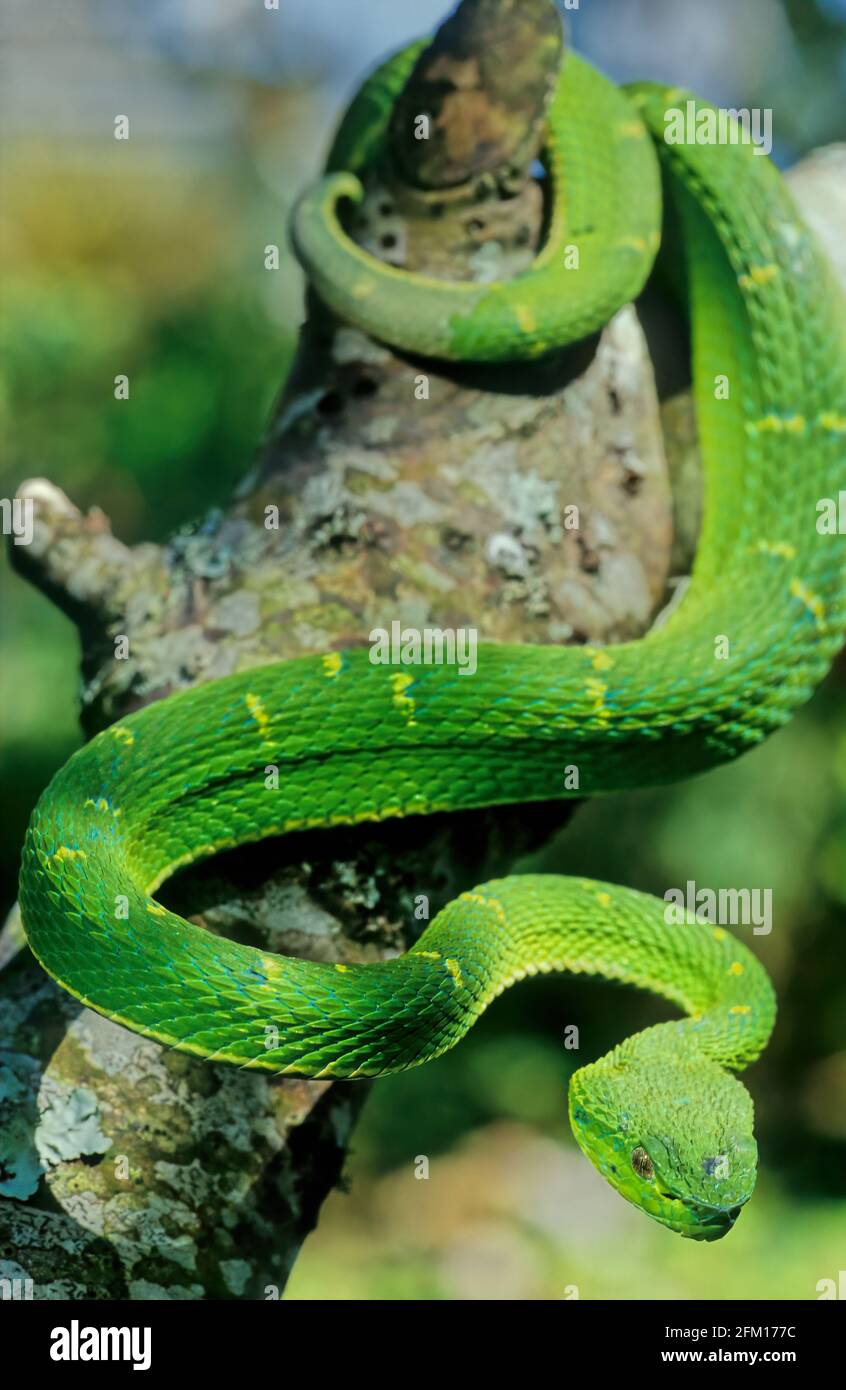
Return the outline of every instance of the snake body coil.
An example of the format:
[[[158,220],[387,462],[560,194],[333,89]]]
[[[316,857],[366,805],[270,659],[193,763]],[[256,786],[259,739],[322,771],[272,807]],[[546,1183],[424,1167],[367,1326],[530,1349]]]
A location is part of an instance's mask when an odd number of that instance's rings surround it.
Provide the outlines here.
[[[497,993],[522,976],[551,969],[589,972],[652,989],[680,1006],[688,1017],[645,1030],[573,1076],[570,1095],[572,1127],[585,1151],[618,1191],[670,1228],[704,1240],[724,1234],[752,1190],[756,1160],[751,1099],[733,1075],[762,1051],[774,1022],[773,990],[753,956],[719,927],[666,925],[662,903],[613,885],[554,877],[515,877],[486,885],[446,906],[407,955],[380,965],[332,965],[271,956],[207,934],[160,906],[153,894],[174,869],[228,847],[292,830],[563,796],[565,767],[578,765],[581,796],[674,780],[740,754],[787,720],[827,671],[844,631],[843,539],[816,533],[816,503],[843,488],[846,451],[846,316],[832,277],[773,166],[748,145],[667,145],[664,112],[689,96],[647,84],[619,91],[577,58],[568,59],[551,109],[545,158],[551,179],[549,235],[531,271],[504,284],[460,285],[413,276],[367,257],[346,235],[335,211],[339,198],[360,196],[359,177],[381,153],[389,111],[419,49],[415,45],[390,61],[361,89],[338,134],[327,178],[301,200],[293,220],[294,245],[319,294],[341,317],[401,350],[459,360],[488,361],[535,355],[591,333],[642,288],[660,241],[661,175],[678,231],[692,332],[694,380],[705,476],[704,525],[690,588],[672,617],[642,640],[605,649],[482,645],[474,680],[437,666],[398,676],[354,650],[263,667],[178,694],[100,733],[57,774],[34,811],[24,850],[20,894],[27,939],[46,970],[85,1004],[161,1043],[239,1066],[317,1077],[375,1076],[426,1062],[453,1045]],[[268,763],[281,771],[277,791],[264,785]],[[566,268],[562,248],[578,247],[578,269]]]

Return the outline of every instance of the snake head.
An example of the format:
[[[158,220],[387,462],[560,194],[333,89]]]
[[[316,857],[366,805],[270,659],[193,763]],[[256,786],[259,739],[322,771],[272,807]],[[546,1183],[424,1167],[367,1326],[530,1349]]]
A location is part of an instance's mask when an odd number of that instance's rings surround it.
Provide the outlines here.
[[[715,1062],[702,1055],[681,1024],[665,1024],[636,1035],[599,1061],[576,1072],[570,1082],[570,1114],[572,1127],[580,1147],[615,1189],[659,1223],[688,1238],[711,1241],[727,1234],[753,1190],[757,1163],[752,1101],[744,1086]]]

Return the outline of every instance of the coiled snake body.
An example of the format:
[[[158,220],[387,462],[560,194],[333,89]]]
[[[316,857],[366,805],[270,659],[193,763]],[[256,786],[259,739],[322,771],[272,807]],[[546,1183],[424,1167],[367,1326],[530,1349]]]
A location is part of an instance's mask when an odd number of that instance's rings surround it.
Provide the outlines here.
[[[446,666],[418,667],[413,677],[369,663],[367,651],[351,650],[263,667],[175,695],[106,729],[70,759],[38,802],[26,839],[19,894],[28,942],[47,971],[85,1004],[153,1039],[214,1060],[310,1077],[371,1077],[423,1063],[455,1044],[495,995],[523,975],[554,970],[589,972],[652,989],[679,1005],[686,1017],[642,1031],[572,1077],[569,1111],[578,1142],[617,1190],[671,1229],[704,1240],[724,1234],[751,1192],[757,1166],[750,1096],[733,1074],[761,1053],[775,1020],[772,989],[752,954],[723,930],[700,922],[669,926],[663,903],[621,887],[554,876],[512,876],[450,902],[402,958],[368,966],[316,963],[270,955],[214,937],[161,907],[154,891],[176,868],[231,846],[292,830],[564,796],[564,767],[578,765],[581,795],[670,781],[735,757],[787,720],[827,671],[844,631],[843,540],[816,533],[816,502],[843,487],[846,450],[846,315],[830,274],[773,165],[748,145],[670,145],[664,141],[665,109],[684,105],[689,94],[643,84],[620,91],[575,57],[567,60],[549,115],[545,157],[551,184],[548,237],[531,270],[503,284],[481,285],[428,280],[385,266],[355,247],[336,217],[339,199],[360,197],[359,177],[381,153],[389,111],[420,48],[414,45],[384,65],[362,89],[341,125],[326,178],[300,201],[293,218],[294,246],[321,298],[344,319],[403,351],[458,360],[488,361],[531,356],[594,332],[643,286],[660,241],[661,170],[683,257],[705,482],[704,526],[689,590],[670,620],[641,640],[605,649],[481,645],[473,680]],[[281,770],[278,790],[264,786],[269,763]],[[578,246],[578,269],[565,267],[566,245]],[[715,639],[728,638],[729,659],[717,659]]]

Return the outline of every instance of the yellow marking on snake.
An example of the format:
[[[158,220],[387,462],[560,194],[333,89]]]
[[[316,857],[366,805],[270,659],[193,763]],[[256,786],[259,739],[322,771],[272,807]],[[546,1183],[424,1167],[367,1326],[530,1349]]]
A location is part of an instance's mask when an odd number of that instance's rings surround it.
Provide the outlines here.
[[[747,1005],[736,1005],[729,1008],[729,1013],[733,1015],[737,1015],[739,1016],[751,1014],[751,1006]]]
[[[76,849],[62,845],[49,858],[60,862],[71,861],[78,859],[87,859],[87,855],[84,850]]]
[[[585,687],[585,693],[593,702],[592,713],[600,724],[607,725],[611,720],[611,712],[605,703],[605,697],[608,688],[606,684],[600,680],[591,678],[587,680]]]
[[[733,961],[729,968],[728,973],[732,975],[738,976],[743,973],[743,964],[737,961]]]
[[[806,586],[801,579],[795,576],[790,585],[790,593],[802,603],[814,618],[818,627],[823,627],[825,619],[825,605],[820,597]]]
[[[372,295],[376,289],[376,282],[372,279],[359,282],[352,287],[351,292],[353,298],[360,301]]]
[[[595,896],[598,904],[603,908],[609,907],[611,902],[611,898],[609,894],[605,892],[598,892]]]
[[[462,900],[492,909],[497,917],[501,920],[505,920],[505,912],[502,904],[498,899],[475,893],[470,892],[466,892],[460,895]]]
[[[244,697],[249,713],[256,723],[262,739],[267,739],[267,731],[270,725],[270,718],[260,697],[248,691]]]
[[[794,546],[787,542],[779,541],[759,540],[756,547],[758,552],[787,559],[794,559],[796,555],[796,550]]]
[[[335,970],[341,973],[346,973],[349,967],[345,964],[341,963],[335,963]]]
[[[373,821],[379,818],[373,810],[364,810],[348,815],[333,814],[329,815],[316,815],[311,817],[287,819],[279,828],[281,833],[310,829],[342,824],[349,825]],[[390,814],[401,814],[398,808]]]
[[[741,274],[738,278],[738,282],[742,288],[753,290],[771,283],[780,273],[778,265],[773,264],[751,267],[748,274]]]
[[[330,679],[336,677],[342,669],[342,653],[335,651],[323,655],[322,662],[325,676]]]
[[[534,333],[537,329],[537,320],[535,315],[531,308],[527,305],[518,303],[515,306],[514,312],[519,326],[524,333]]]
[[[444,962],[445,967],[454,980],[455,988],[459,989],[463,987],[463,981],[461,975],[461,971],[458,962],[453,959],[446,959]]]
[[[110,812],[111,815],[116,818],[120,816],[121,812],[119,808],[111,807],[108,801],[104,798],[100,798],[96,801],[92,798],[87,798],[83,804],[86,809],[90,808],[102,812]]]
[[[438,960],[441,958],[441,954],[436,951],[420,951],[415,953],[421,957],[434,960]]]
[[[134,745],[134,735],[131,730],[127,729],[121,725],[114,725],[110,731],[114,738],[123,743],[128,747]]]
[[[166,915],[166,909],[161,905],[154,902],[147,905],[147,912],[155,916],[162,916]]]
[[[609,653],[603,649],[597,650],[589,649],[585,649],[587,654],[590,656],[593,669],[597,671],[606,671],[613,668],[614,662]]]
[[[715,940],[720,941],[724,940],[726,938],[727,934],[724,929],[718,927],[714,929],[713,936]]]
[[[780,433],[799,434],[805,431],[807,423],[805,417],[800,414],[782,417],[771,413],[758,421],[746,423],[747,432],[751,434],[767,433]]]
[[[393,691],[392,703],[403,715],[409,727],[416,726],[416,721],[414,717],[416,706],[414,699],[404,693],[412,683],[414,679],[411,675],[401,672],[391,673],[390,682]]]
[[[846,416],[840,414],[835,411],[822,413],[819,417],[819,424],[824,430],[836,433],[846,433]]]

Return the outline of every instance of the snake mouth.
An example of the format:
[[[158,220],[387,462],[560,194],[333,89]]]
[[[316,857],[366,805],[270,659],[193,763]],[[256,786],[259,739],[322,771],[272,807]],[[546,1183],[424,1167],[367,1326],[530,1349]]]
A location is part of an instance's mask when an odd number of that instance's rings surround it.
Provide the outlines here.
[[[709,1242],[720,1239],[730,1231],[743,1208],[743,1202],[729,1206],[712,1206],[702,1203],[671,1197],[667,1193],[667,1199],[676,1210],[666,1213],[656,1214],[656,1219],[673,1231],[691,1239]]]
[[[731,1230],[742,1209],[742,1204],[731,1207],[711,1209],[704,1220],[700,1220],[698,1228],[694,1238],[710,1241],[720,1239]]]

